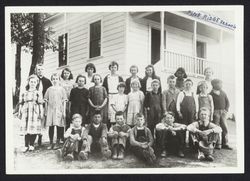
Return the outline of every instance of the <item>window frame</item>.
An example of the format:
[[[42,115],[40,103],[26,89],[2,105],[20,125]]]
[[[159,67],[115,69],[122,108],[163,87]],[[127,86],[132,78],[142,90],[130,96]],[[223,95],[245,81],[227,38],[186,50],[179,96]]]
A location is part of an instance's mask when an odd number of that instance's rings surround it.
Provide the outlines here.
[[[69,32],[65,32],[61,34],[58,36],[58,68],[59,68],[63,67],[68,66],[69,62]],[[66,50],[67,52],[66,59],[66,63],[67,64],[63,65],[60,66],[60,62],[59,57],[60,59],[59,55],[59,51],[60,53],[59,48],[59,37],[63,35],[64,35],[67,34],[66,44],[67,44]]]
[[[199,58],[203,59],[207,59],[207,42],[205,41],[203,41],[199,39],[197,39],[196,42],[196,57]],[[197,48],[197,44],[198,42],[204,44],[204,57],[198,57]]]
[[[103,55],[103,17],[98,17],[100,18],[96,18],[88,22],[88,30],[87,49],[88,60],[91,60],[101,58]],[[90,29],[91,24],[98,22],[98,21],[102,22],[99,24],[101,24],[100,39],[101,37],[100,44],[100,55],[95,57],[90,57],[90,32],[91,34]]]

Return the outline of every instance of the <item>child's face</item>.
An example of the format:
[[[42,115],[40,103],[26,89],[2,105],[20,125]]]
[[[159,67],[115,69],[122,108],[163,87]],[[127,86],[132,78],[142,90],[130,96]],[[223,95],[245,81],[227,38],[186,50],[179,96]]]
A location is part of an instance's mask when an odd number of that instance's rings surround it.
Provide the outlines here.
[[[75,118],[72,122],[74,127],[80,127],[82,122],[82,119],[77,117],[78,118]]]
[[[209,112],[207,111],[201,111],[199,115],[200,120],[205,124],[207,124],[209,121]]]
[[[37,79],[33,78],[32,77],[29,81],[29,87],[32,89],[36,88],[38,81],[37,83]]]
[[[216,90],[221,90],[222,88],[222,83],[218,82],[219,83],[217,83],[212,87]]]
[[[102,120],[101,114],[95,114],[93,118],[94,125],[95,124],[100,124]]]
[[[148,67],[146,70],[146,74],[149,76],[152,76],[153,72],[153,68],[152,67]]]
[[[110,67],[111,74],[112,73],[116,73],[118,68],[117,65],[114,65]]]
[[[173,124],[174,122],[174,118],[171,114],[167,114],[165,118],[164,119],[165,123],[169,124]]]
[[[95,75],[94,80],[95,85],[99,85],[101,83],[101,79],[100,76],[96,76]]]
[[[88,75],[92,75],[94,71],[94,68],[90,67],[88,67],[87,70]]]
[[[81,77],[79,77],[77,83],[79,87],[83,87],[85,84],[85,78]]]
[[[123,115],[118,115],[114,118],[116,119],[116,123],[120,125],[123,125],[124,123],[124,119]]]
[[[125,88],[123,87],[118,87],[118,92],[122,94],[124,93]]]
[[[143,126],[145,122],[144,117],[137,117],[136,124],[138,127],[142,127]]]
[[[174,79],[169,79],[168,82],[170,88],[174,88],[176,84],[176,80]]]
[[[151,84],[153,91],[158,91],[159,87],[159,84],[155,82],[153,84],[152,82],[152,86]]]
[[[212,77],[213,73],[211,69],[207,69],[204,74],[207,79],[208,77],[208,79]]]
[[[131,84],[132,89],[134,90],[138,90],[139,88],[139,87],[138,83],[135,82]]]
[[[176,77],[181,78],[185,77],[184,76],[184,73],[181,71],[177,71],[176,76]]]
[[[53,85],[57,85],[59,81],[59,77],[58,76],[54,76],[53,75],[52,80]]]
[[[132,75],[136,75],[138,71],[136,67],[132,67],[130,70],[130,71]]]
[[[208,87],[206,85],[202,84],[199,86],[199,88],[202,94],[203,93],[207,93],[207,91]]]
[[[70,72],[66,70],[64,70],[63,74],[64,80],[68,80],[70,75]]]
[[[190,90],[192,87],[192,82],[191,81],[187,81],[186,83],[185,81],[185,86],[186,90]]]

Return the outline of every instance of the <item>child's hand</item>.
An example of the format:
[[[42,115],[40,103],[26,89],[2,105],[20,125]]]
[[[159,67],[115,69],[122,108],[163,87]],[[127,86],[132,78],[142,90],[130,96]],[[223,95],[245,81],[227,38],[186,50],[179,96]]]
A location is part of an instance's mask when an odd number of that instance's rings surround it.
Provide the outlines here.
[[[106,145],[107,145],[107,140],[104,136],[102,139],[103,139],[103,144]]]
[[[141,143],[141,145],[140,146],[145,149],[146,147],[147,149],[148,145],[145,141],[145,143]]]
[[[118,132],[116,131],[114,131],[114,138],[117,138],[118,136]]]
[[[226,114],[227,114],[228,110],[227,112],[224,108],[223,113]]]
[[[178,112],[178,114],[181,120],[182,118],[183,120],[183,116],[181,112]]]
[[[172,135],[175,136],[176,134],[176,132],[175,131],[171,131]]]
[[[83,141],[83,146],[87,146],[87,140],[85,138]]]
[[[196,112],[195,114],[195,118],[197,121],[198,117],[198,112]]]
[[[121,137],[124,137],[126,134],[125,133],[121,131],[121,133],[120,131],[118,135]]]

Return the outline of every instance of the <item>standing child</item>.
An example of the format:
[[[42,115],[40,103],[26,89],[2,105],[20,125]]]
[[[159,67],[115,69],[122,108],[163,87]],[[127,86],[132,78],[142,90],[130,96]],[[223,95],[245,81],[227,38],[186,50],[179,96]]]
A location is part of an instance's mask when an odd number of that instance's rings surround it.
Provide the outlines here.
[[[62,79],[60,83],[61,85],[65,90],[67,95],[67,99],[69,100],[71,89],[72,89],[74,84],[73,79],[73,74],[72,74],[70,69],[69,68],[65,68],[62,70],[61,77]],[[66,129],[69,128],[71,120],[70,113],[70,105],[69,101],[67,101],[66,106]]]
[[[132,91],[128,94],[128,102],[127,119],[127,124],[131,127],[133,127],[135,124],[135,115],[138,113],[142,113],[143,111],[143,106],[144,96],[143,92],[139,90],[141,86],[139,80],[136,80],[136,79],[131,82]]]
[[[145,97],[144,106],[146,110],[147,115],[147,126],[150,130],[153,135],[154,133],[154,129],[157,123],[158,124],[160,122],[162,113],[162,94],[159,92],[160,82],[158,79],[154,79],[151,84],[152,88],[152,91],[148,92],[147,93]]]
[[[59,85],[59,77],[57,73],[53,74],[52,73],[51,79],[53,86],[49,87],[46,92],[44,98],[45,103],[46,101],[46,124],[49,128],[49,133],[50,145],[48,149],[53,149],[54,147],[55,146],[55,149],[59,147],[59,145],[64,138],[63,134],[64,134],[65,119],[66,113],[66,105],[67,97],[65,89]],[[54,133],[54,127],[58,128],[57,129],[57,138],[56,145],[54,145],[53,141]]]
[[[62,148],[62,149],[57,150],[57,155],[59,159],[62,159],[67,161],[71,161],[74,159],[78,159],[79,156],[80,160],[79,154],[82,144],[82,135],[85,128],[81,126],[82,122],[82,116],[79,114],[74,114],[72,117],[72,123],[71,125],[64,134],[64,137],[66,140]]]
[[[176,71],[174,75],[177,77],[176,82],[176,89],[177,87],[180,91],[184,90],[184,79],[187,78],[187,75],[184,68],[180,67],[176,70]]]
[[[102,121],[101,113],[100,111],[96,111],[94,114],[93,118],[93,122],[87,126],[84,132],[83,137],[83,141],[82,150],[79,154],[79,156],[83,159],[88,159],[89,153],[92,152],[99,152],[101,151],[103,158],[103,159],[107,159],[111,156],[111,152],[108,147],[107,136],[107,126]]]
[[[129,137],[129,131],[132,129],[127,125],[125,124],[124,115],[122,111],[119,111],[115,113],[116,124],[111,127],[108,133],[108,138],[109,136],[112,140],[111,139],[112,155],[112,159],[124,159],[124,151],[126,147],[127,138]]]
[[[108,95],[106,89],[101,84],[102,80],[100,75],[99,74],[95,74],[93,77],[93,78],[95,85],[89,89],[89,96],[88,100],[90,105],[90,114],[91,120],[95,112],[96,111],[100,111],[102,116],[102,122],[106,124],[107,123],[108,115],[108,109],[107,105],[108,99]]]
[[[77,113],[81,115],[82,117],[82,126],[84,126],[87,124],[89,124],[89,120],[87,118],[88,105],[88,101],[89,91],[84,87],[86,82],[86,77],[82,75],[78,75],[76,79],[76,82],[78,86],[72,89],[70,93],[70,99],[69,97],[70,103],[71,116]]]
[[[128,102],[128,98],[126,94],[124,94],[125,87],[125,83],[121,82],[120,82],[117,87],[118,91],[118,94],[114,95],[113,99],[110,102],[111,108],[110,113],[111,111],[111,118],[110,122],[112,126],[113,125],[116,123],[115,114],[119,111],[123,112],[124,116],[125,114],[125,110],[126,112]]]
[[[137,74],[139,70],[138,71],[138,66],[134,65],[133,64],[130,68],[131,77],[130,75],[129,79],[128,77],[125,82],[126,86],[125,91],[124,93],[127,94],[132,91],[132,89],[130,85],[131,85],[131,81],[133,81],[135,79],[139,80],[141,83],[142,79],[141,78],[137,76]]]
[[[203,108],[200,109],[199,114],[199,120],[188,125],[187,130],[192,133],[191,134],[191,138],[193,139],[194,146],[195,145],[198,150],[198,159],[200,160],[204,160],[213,161],[214,159],[213,155],[214,149],[215,144],[218,138],[218,134],[222,131],[220,127],[214,124],[209,121],[210,116],[210,112],[209,109],[203,107]]]
[[[199,92],[200,92],[198,96],[199,108],[199,109],[203,107],[205,107],[209,109],[210,113],[210,120],[213,120],[214,106],[213,99],[211,95],[209,95],[207,91],[208,91],[208,87],[206,81],[202,81],[201,83],[200,81],[199,88]]]
[[[37,134],[41,134],[41,120],[43,116],[43,99],[42,95],[40,91],[38,91],[38,83],[39,81],[37,76],[35,75],[31,75],[28,79],[28,84],[26,87],[26,91],[20,95],[19,106],[19,114],[18,116],[22,122],[21,127],[21,131],[24,132],[25,138],[25,146],[23,151],[25,152],[34,150],[34,142],[36,138]]]
[[[184,141],[185,135],[186,125],[177,123],[175,122],[174,113],[172,112],[166,112],[161,122],[156,125],[156,135],[157,145],[159,145],[162,157],[166,157],[169,152],[177,153],[179,157],[184,157],[183,149],[184,147]]]
[[[227,119],[227,114],[230,104],[227,95],[222,89],[222,81],[218,79],[214,79],[211,83],[212,83],[213,89],[211,93],[212,99],[213,97],[214,107],[214,112],[213,121],[214,123],[222,128],[222,139],[220,139],[218,144],[217,147],[219,150],[222,144],[222,148],[231,150],[232,149],[228,144],[228,136]]]
[[[168,86],[169,86],[168,90],[164,90],[162,94],[162,102],[163,112],[165,113],[169,111],[172,112],[176,115],[177,115],[176,105],[177,99],[177,97],[180,91],[175,87],[176,81],[176,79],[174,75],[170,75],[167,80]]]
[[[130,134],[130,142],[131,148],[134,154],[138,157],[146,161],[147,164],[154,164],[156,160],[156,155],[155,157],[154,151],[152,147],[154,140],[150,130],[144,125],[145,121],[143,114],[139,113],[137,113],[136,116],[136,125],[131,129]]]
[[[93,81],[93,76],[95,72],[96,74],[96,68],[94,64],[92,63],[88,63],[85,68],[85,72],[87,73],[86,77],[86,81],[85,88],[88,89],[93,86],[95,85]]]

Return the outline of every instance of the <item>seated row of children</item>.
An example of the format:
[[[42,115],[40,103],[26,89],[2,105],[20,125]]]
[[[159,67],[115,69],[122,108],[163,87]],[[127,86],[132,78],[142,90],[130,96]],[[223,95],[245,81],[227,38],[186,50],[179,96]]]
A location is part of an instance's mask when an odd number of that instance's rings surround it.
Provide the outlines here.
[[[198,150],[198,160],[204,160],[213,161],[213,149],[218,138],[218,134],[222,132],[222,129],[209,121],[210,117],[210,110],[204,107],[199,110],[199,117],[198,121],[192,123],[187,126],[183,124],[176,123],[174,117],[174,113],[170,112],[167,112],[160,123],[157,124],[155,128],[155,134],[156,138],[154,140],[154,135],[146,125],[144,115],[140,113],[136,114],[136,125],[131,129],[125,122],[124,116],[123,112],[117,112],[115,116],[116,122],[108,131],[106,124],[102,123],[102,117],[100,111],[96,111],[94,114],[93,121],[85,128],[81,126],[82,118],[80,114],[74,114],[71,126],[67,130],[64,135],[66,139],[62,149],[57,150],[57,154],[60,159],[71,161],[75,159],[84,160],[88,159],[90,153],[101,152],[103,159],[107,159],[111,157],[114,159],[124,159],[124,153],[127,147],[127,141],[129,140],[130,149],[134,155],[150,164],[156,163],[156,158],[154,149],[160,149],[162,158],[171,152],[176,153],[181,157],[184,157],[183,149],[184,147],[186,132],[188,130],[192,139],[193,146]]]

